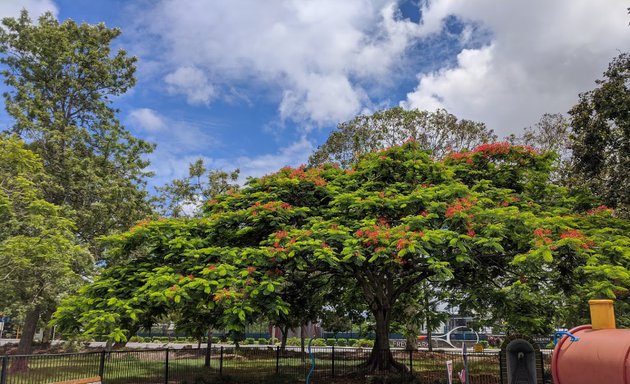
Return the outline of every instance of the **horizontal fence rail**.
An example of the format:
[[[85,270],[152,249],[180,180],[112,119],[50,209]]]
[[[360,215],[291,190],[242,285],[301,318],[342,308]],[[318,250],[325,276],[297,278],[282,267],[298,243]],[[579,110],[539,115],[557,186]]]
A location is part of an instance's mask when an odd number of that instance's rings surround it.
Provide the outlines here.
[[[209,349],[171,349],[97,352],[20,356],[11,355],[2,357],[0,368],[0,384],[45,384],[78,382],[83,379],[101,377],[102,383],[111,384],[142,383],[220,383],[237,382],[254,383],[281,377],[284,382],[303,382],[311,367],[311,361],[307,352],[302,352],[299,347],[288,347],[282,352],[279,347],[250,347],[214,346]],[[447,382],[446,363],[451,360],[453,368],[453,383],[460,382],[458,374],[464,367],[463,353],[456,351],[432,351],[391,349],[393,360],[406,368],[400,374],[402,382],[409,382],[433,384]],[[368,361],[371,352],[369,348],[313,347],[312,351],[315,361],[315,368],[310,382],[343,382],[345,378],[356,378],[367,373],[363,365]],[[501,384],[499,352],[474,352],[467,355],[470,384]],[[545,351],[543,355],[544,369],[550,370],[550,351]]]

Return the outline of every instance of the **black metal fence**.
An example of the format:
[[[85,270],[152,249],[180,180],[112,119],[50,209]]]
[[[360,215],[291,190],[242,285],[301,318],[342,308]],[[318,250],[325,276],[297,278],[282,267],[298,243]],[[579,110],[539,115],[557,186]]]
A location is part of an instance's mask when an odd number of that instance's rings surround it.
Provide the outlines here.
[[[105,384],[140,383],[212,383],[217,381],[226,382],[229,377],[234,382],[259,382],[280,377],[286,382],[303,381],[311,368],[311,363],[308,353],[303,353],[297,349],[282,351],[277,347],[226,347],[222,346],[209,349],[171,349],[75,353],[50,355],[8,356],[2,357],[0,384],[49,384],[100,376]],[[406,372],[401,375],[401,380],[432,384],[447,383],[446,363],[451,360],[453,368],[453,382],[459,382],[457,375],[463,368],[462,352],[444,351],[427,352],[423,351],[391,350],[395,361],[406,366]],[[371,349],[332,347],[318,347],[312,349],[315,360],[312,382],[344,382],[344,378],[356,378],[366,373],[361,364],[368,362]],[[499,352],[468,353],[470,384],[500,384]]]

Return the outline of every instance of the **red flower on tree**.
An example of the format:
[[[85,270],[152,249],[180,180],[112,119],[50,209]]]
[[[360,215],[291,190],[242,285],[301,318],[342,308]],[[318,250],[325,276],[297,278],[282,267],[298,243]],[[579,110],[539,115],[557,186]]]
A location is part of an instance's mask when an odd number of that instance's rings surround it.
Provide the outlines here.
[[[585,237],[583,233],[577,230],[572,229],[564,232],[560,234],[560,238],[563,239],[569,238],[582,239]]]
[[[410,243],[411,242],[407,239],[402,238],[397,241],[397,246],[396,246],[398,250],[401,250],[407,247]]]

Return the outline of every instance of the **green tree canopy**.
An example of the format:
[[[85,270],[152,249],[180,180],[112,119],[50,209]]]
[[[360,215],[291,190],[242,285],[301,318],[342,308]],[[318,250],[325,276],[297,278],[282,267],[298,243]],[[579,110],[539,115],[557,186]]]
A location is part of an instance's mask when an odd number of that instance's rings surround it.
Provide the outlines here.
[[[319,147],[310,157],[309,164],[314,165],[337,162],[344,168],[348,168],[364,154],[401,144],[410,138],[416,141],[422,149],[430,150],[434,156],[440,158],[449,152],[472,148],[480,144],[495,141],[497,136],[482,123],[466,120],[461,120],[441,108],[434,112],[415,110],[406,110],[399,107],[381,111],[369,115],[360,115],[349,121],[339,124],[336,130],[332,132],[324,144]]]
[[[441,283],[468,293],[468,300],[493,304],[494,312],[513,323],[516,329],[541,330],[552,327],[559,310],[540,298],[565,288],[572,297],[598,295],[613,296],[627,291],[628,223],[614,219],[606,209],[596,209],[590,213],[576,211],[567,191],[548,182],[552,154],[540,154],[531,148],[504,143],[484,144],[471,151],[453,153],[438,161],[412,140],[403,145],[364,155],[354,167],[344,170],[334,165],[292,168],[287,167],[274,174],[251,180],[242,191],[222,195],[207,202],[204,218],[193,220],[171,220],[152,222],[111,240],[111,256],[128,260],[126,265],[107,269],[102,278],[83,290],[83,295],[70,301],[58,312],[57,322],[78,319],[77,328],[91,312],[99,315],[98,325],[108,316],[124,314],[123,306],[131,304],[139,319],[148,314],[147,308],[175,303],[190,307],[222,303],[224,321],[241,324],[258,311],[289,311],[281,299],[288,275],[296,271],[349,279],[356,286],[375,321],[376,338],[368,369],[401,368],[391,357],[388,339],[393,312],[405,293],[425,282]],[[517,313],[507,309],[518,304],[528,304]],[[106,304],[120,303],[121,312]],[[97,294],[89,293],[98,285],[103,290]],[[136,304],[145,299],[157,304]]]
[[[40,17],[37,24],[32,23],[25,10],[19,18],[4,18],[0,30],[0,62],[5,83],[10,89],[4,95],[7,112],[16,121],[11,130],[28,143],[28,147],[42,158],[45,170],[51,177],[43,192],[47,202],[72,208],[78,237],[96,251],[95,238],[120,230],[126,230],[135,222],[145,217],[150,211],[144,188],[145,168],[149,163],[142,157],[152,150],[152,146],[133,137],[119,122],[111,105],[113,98],[124,93],[135,84],[134,74],[136,57],[129,57],[121,50],[114,54],[110,50],[111,43],[121,32],[117,29],[110,29],[103,25],[77,24],[70,19],[60,23],[49,12]]]
[[[26,149],[23,142],[16,138],[0,135],[0,293],[0,306],[6,314],[25,315],[26,321],[19,347],[19,353],[26,354],[30,352],[31,342],[41,313],[46,310],[53,309],[60,299],[82,283],[81,275],[91,268],[92,260],[87,250],[76,243],[73,232],[75,228],[74,223],[65,217],[61,208],[44,200],[41,185],[46,185],[48,180],[40,158],[32,152]]]

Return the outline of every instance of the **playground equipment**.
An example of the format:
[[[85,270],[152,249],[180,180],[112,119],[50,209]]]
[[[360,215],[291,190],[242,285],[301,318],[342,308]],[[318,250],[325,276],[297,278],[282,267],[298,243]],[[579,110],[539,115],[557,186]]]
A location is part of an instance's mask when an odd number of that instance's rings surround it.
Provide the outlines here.
[[[579,326],[564,334],[554,348],[552,360],[552,373],[555,384],[591,384],[595,383],[618,384],[630,384],[630,329],[616,329],[613,305],[613,300],[589,300],[592,324]]]
[[[311,367],[307,375],[306,380],[306,384],[310,384],[310,381],[315,369],[315,358],[311,350],[311,347],[313,339],[314,338],[310,338],[308,345],[308,352],[311,362]]]
[[[501,383],[506,384],[543,384],[543,368],[542,355],[538,344],[530,336],[516,334],[508,337],[502,343],[499,357],[500,359],[500,365]]]
[[[446,333],[441,335],[433,335],[433,341],[435,342],[439,341],[443,342],[452,348],[459,348],[452,343],[451,336],[455,331],[462,329],[469,329],[468,327],[462,326],[458,326]],[[478,332],[472,331],[475,335],[475,344],[479,343],[480,339]],[[422,342],[426,342],[427,336],[418,336],[418,341]]]

